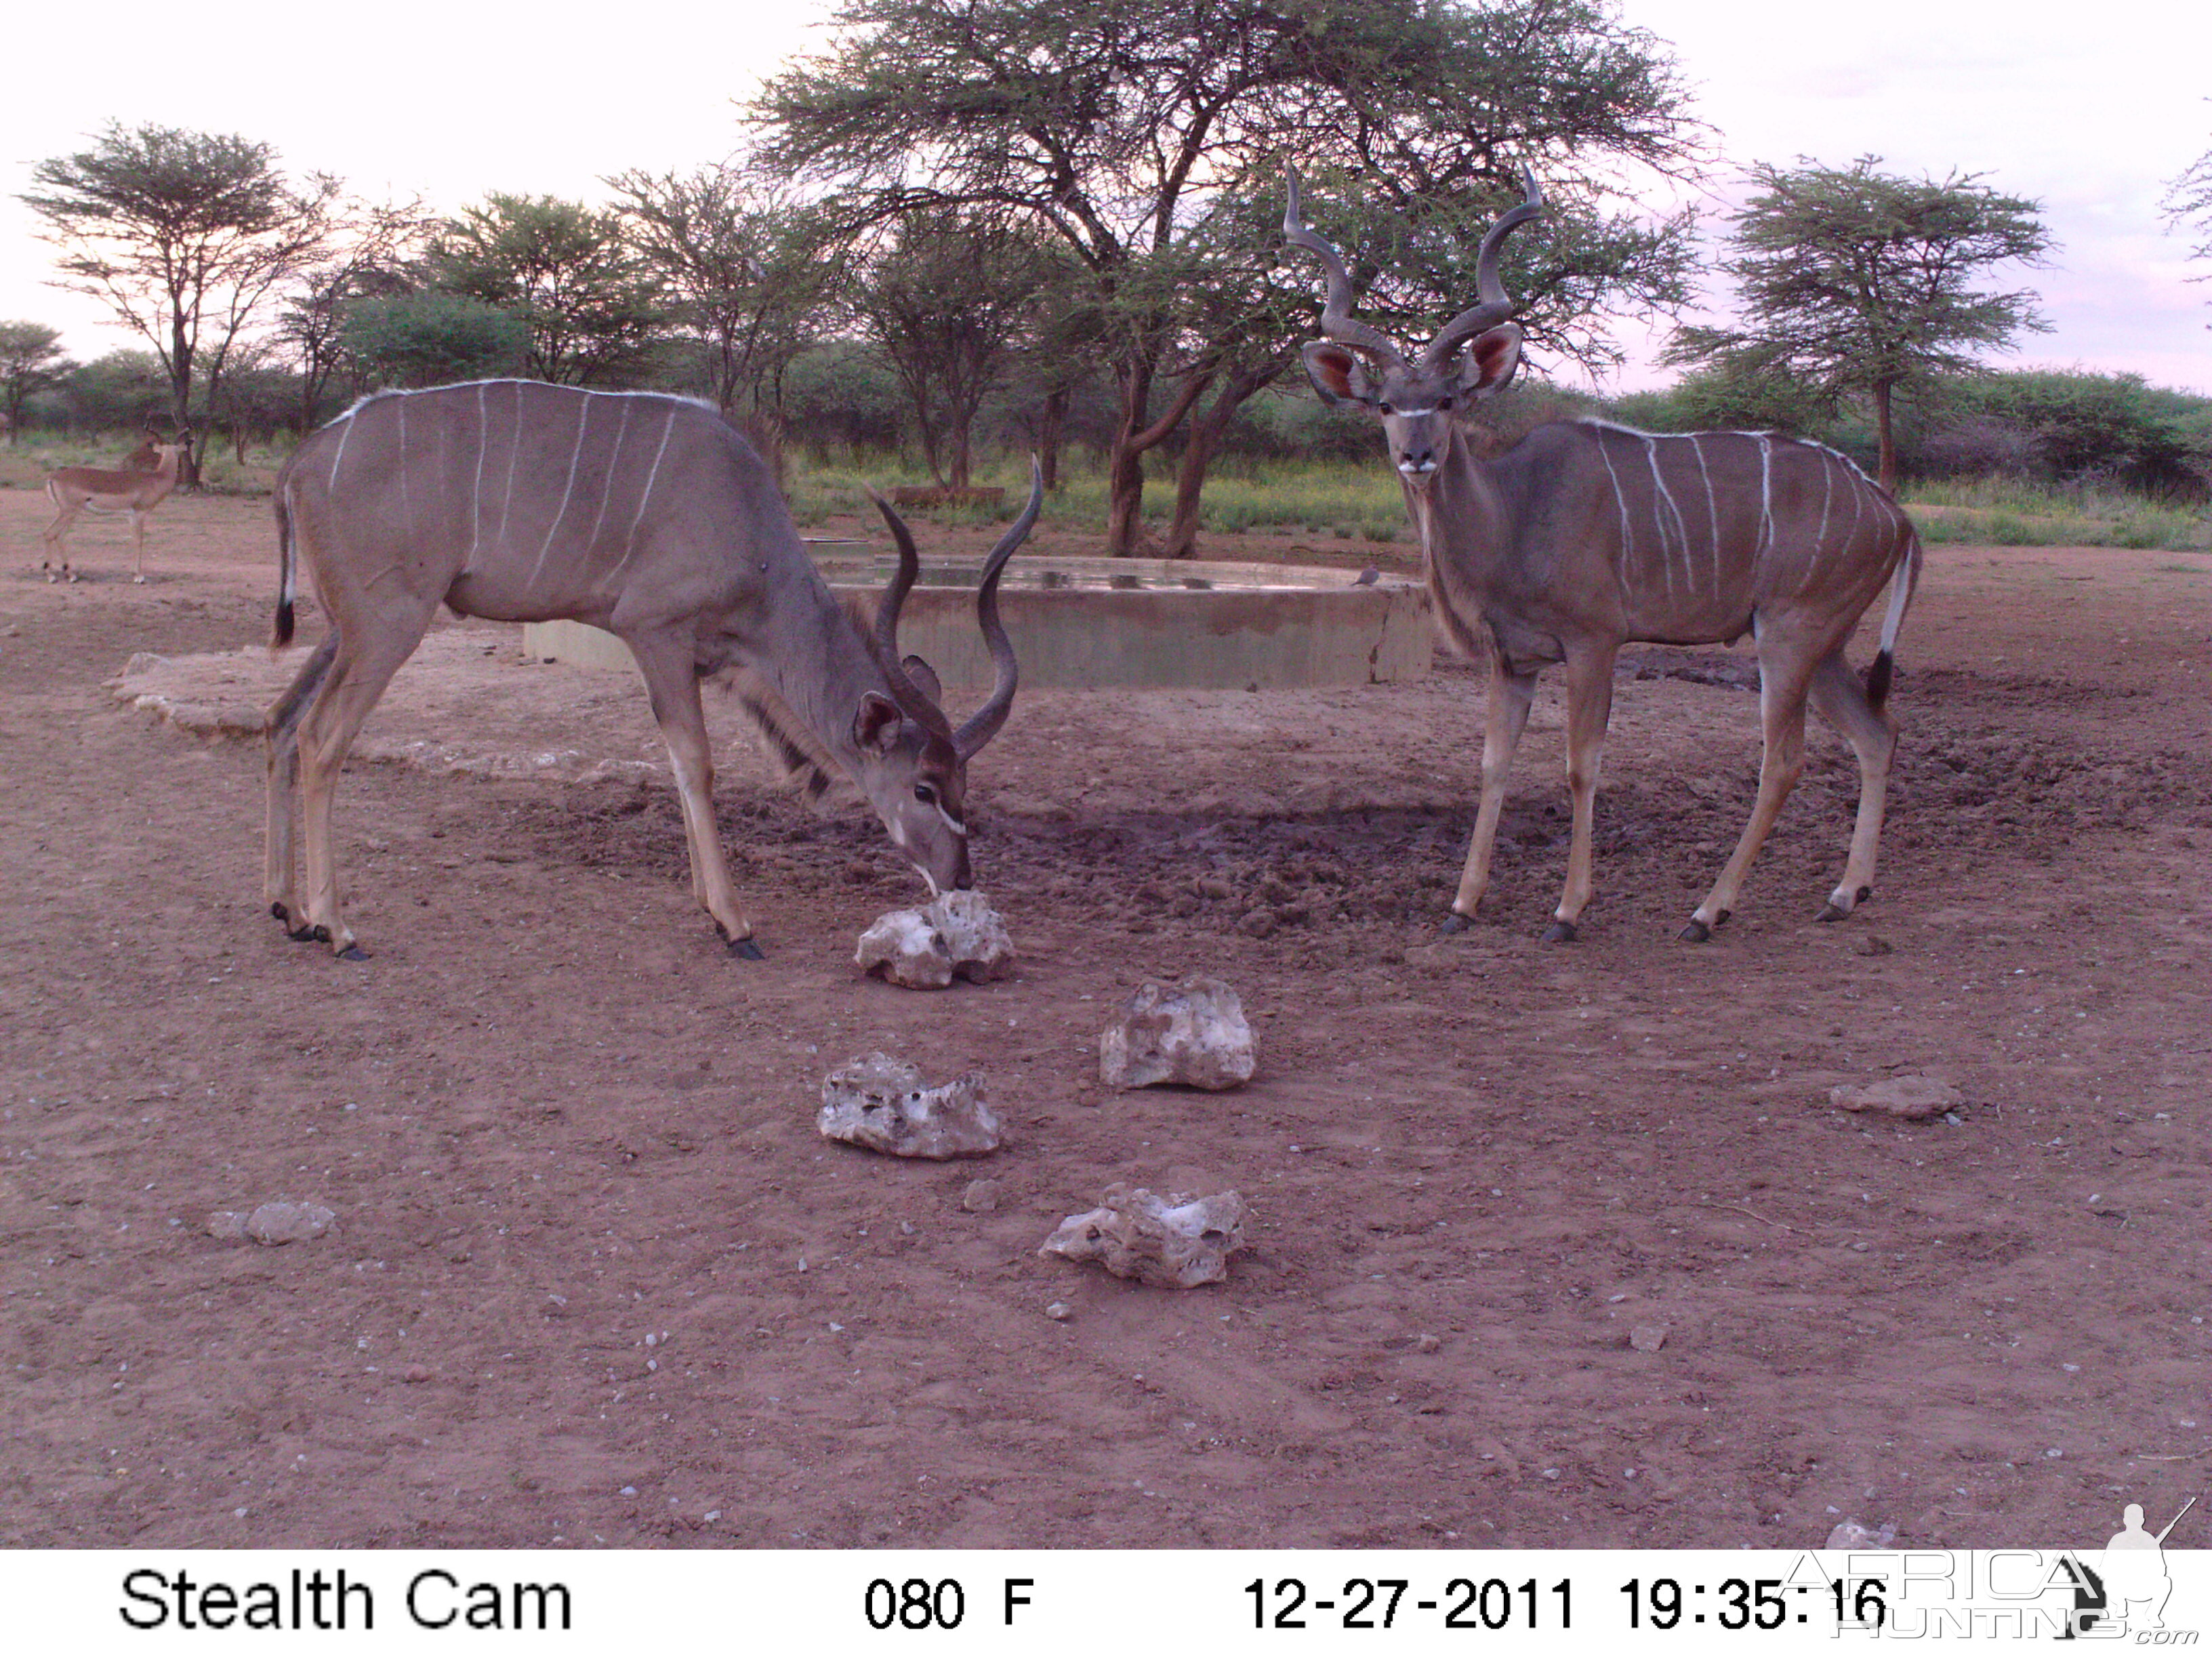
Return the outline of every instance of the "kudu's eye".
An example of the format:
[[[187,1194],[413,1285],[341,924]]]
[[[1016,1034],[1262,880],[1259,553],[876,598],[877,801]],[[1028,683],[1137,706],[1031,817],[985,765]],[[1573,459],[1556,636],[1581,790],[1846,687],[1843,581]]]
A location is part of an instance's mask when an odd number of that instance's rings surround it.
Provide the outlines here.
[[[1440,410],[1448,411],[1453,408],[1454,398],[1447,394],[1439,399],[1437,406]]]
[[[1381,414],[1387,416],[1395,414],[1395,410],[1393,405],[1385,400],[1377,403],[1377,409]]]
[[[937,792],[929,785],[924,783],[915,786],[914,794],[917,801],[926,805],[936,805],[938,799]]]

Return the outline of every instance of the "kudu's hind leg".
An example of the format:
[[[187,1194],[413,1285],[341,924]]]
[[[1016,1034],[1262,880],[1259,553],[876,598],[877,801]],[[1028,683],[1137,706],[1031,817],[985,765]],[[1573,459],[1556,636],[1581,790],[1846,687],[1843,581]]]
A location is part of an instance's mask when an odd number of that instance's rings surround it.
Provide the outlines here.
[[[328,941],[336,955],[350,960],[364,957],[341,915],[331,827],[331,806],[337,781],[353,741],[392,678],[419,643],[432,614],[428,608],[410,617],[389,622],[356,650],[351,631],[342,635],[325,684],[300,722],[298,744],[307,926],[313,938]]]
[[[1762,653],[1760,660],[1763,751],[1758,793],[1753,809],[1736,848],[1715,884],[1679,937],[1691,942],[1704,942],[1730,915],[1747,871],[1801,775],[1803,763],[1805,714],[1810,670],[1794,659],[1784,661]]]
[[[1572,817],[1569,872],[1562,899],[1545,938],[1549,942],[1566,942],[1575,939],[1579,916],[1594,894],[1593,855],[1595,803],[1607,726],[1617,647],[1607,646],[1571,654],[1566,667],[1566,766]]]
[[[326,634],[267,717],[267,788],[264,843],[264,899],[273,916],[289,929],[301,913],[295,889],[295,832],[299,771],[299,724],[321,688],[337,649],[337,637],[334,632]],[[303,922],[294,937],[312,937]]]
[[[1855,824],[1844,877],[1819,916],[1821,921],[1841,921],[1871,894],[1886,801],[1887,780],[1896,744],[1896,723],[1885,709],[1875,710],[1839,649],[1824,659],[1814,672],[1810,690],[1814,706],[1850,742],[1859,763],[1861,788]]]
[[[1481,793],[1476,820],[1448,928],[1463,928],[1475,912],[1487,888],[1495,839],[1514,757],[1526,726],[1535,688],[1535,674],[1515,674],[1504,658],[1493,656],[1488,684],[1486,730],[1481,769]]]
[[[625,636],[645,680],[653,713],[669,750],[684,821],[694,896],[714,918],[733,955],[757,959],[761,953],[752,940],[752,926],[742,909],[725,860],[714,811],[711,750],[689,637],[672,639]]]

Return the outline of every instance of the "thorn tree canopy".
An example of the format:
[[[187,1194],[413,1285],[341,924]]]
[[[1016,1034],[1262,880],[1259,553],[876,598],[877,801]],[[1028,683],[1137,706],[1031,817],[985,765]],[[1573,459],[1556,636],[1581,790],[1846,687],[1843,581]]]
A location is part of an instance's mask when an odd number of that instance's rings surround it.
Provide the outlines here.
[[[274,148],[240,137],[146,125],[128,130],[111,121],[91,149],[39,162],[31,173],[37,188],[20,198],[46,222],[45,238],[59,251],[60,287],[103,300],[121,321],[152,343],[170,383],[171,419],[179,429],[191,422],[196,391],[211,398],[235,342],[278,286],[320,257],[339,185],[334,179],[314,173],[297,189],[278,171]]]
[[[557,198],[493,192],[445,224],[431,241],[425,261],[438,289],[507,311],[522,322],[529,335],[525,371],[534,380],[578,386],[622,384],[637,374],[665,325],[661,284],[626,240],[618,214]]]
[[[1625,165],[1678,170],[1693,158],[1702,131],[1682,112],[1686,98],[1664,43],[1622,22],[1607,0],[844,0],[831,47],[769,82],[751,110],[763,170],[839,191],[835,205],[857,225],[926,207],[989,206],[1029,216],[1071,250],[1113,338],[1120,420],[1109,460],[1108,541],[1113,552],[1134,552],[1139,543],[1144,453],[1171,435],[1208,385],[1207,365],[1218,362],[1182,301],[1220,203],[1279,191],[1286,161],[1316,174],[1330,168],[1400,208],[1518,200],[1515,165],[1530,163],[1568,200],[1619,195]]]
[[[77,367],[62,350],[59,330],[31,321],[0,321],[0,409],[8,418],[7,435],[11,447],[20,441],[24,404],[33,393],[61,382]]]
[[[2037,264],[2053,241],[2038,217],[2039,204],[1987,189],[1974,174],[1915,180],[1878,173],[1879,156],[1861,156],[1845,169],[1802,161],[1796,170],[1758,163],[1750,171],[1758,191],[1733,218],[1732,254],[1719,265],[1738,282],[1746,320],[1740,328],[1688,326],[1679,331],[1662,359],[1674,363],[1710,363],[1748,376],[1784,373],[1833,402],[1860,393],[1872,401],[1880,445],[1880,483],[1895,485],[1892,394],[1972,368],[1979,351],[2008,348],[2021,331],[2046,331],[2032,291],[1989,292],[1976,286],[1989,268],[2011,262]]]

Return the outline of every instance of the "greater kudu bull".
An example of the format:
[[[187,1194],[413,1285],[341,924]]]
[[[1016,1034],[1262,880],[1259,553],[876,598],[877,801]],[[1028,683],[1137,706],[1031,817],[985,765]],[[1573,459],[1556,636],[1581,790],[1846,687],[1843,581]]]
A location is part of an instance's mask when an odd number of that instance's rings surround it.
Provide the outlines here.
[[[571,618],[612,631],[635,654],[671,756],[686,830],[694,892],[737,955],[760,956],[727,871],[713,811],[711,754],[698,685],[708,675],[741,672],[747,705],[790,757],[824,756],[856,780],[898,846],[936,890],[971,884],[963,809],[965,766],[1007,718],[1018,679],[1014,653],[997,616],[996,587],[1006,561],[1036,520],[1041,489],[988,556],[979,588],[979,617],[998,671],[988,702],[956,731],[939,707],[935,676],[896,650],[897,617],[919,564],[905,526],[880,501],[902,562],[867,631],[834,599],[808,557],[771,474],[734,427],[711,406],[678,398],[498,380],[373,396],[304,441],[279,473],[275,504],[283,568],[275,640],[291,638],[299,559],[305,558],[330,621],[329,631],[270,714],[265,884],[271,913],[299,939],[325,939],[340,956],[361,954],[341,914],[331,833],[331,794],[347,750],[393,674],[417,646],[441,602],[463,615],[514,621]],[[305,911],[294,894],[294,786],[304,804]]]
[[[1685,645],[1753,637],[1759,661],[1764,750],[1756,804],[1733,854],[1681,936],[1701,942],[1729,915],[1747,871],[1802,770],[1808,696],[1854,746],[1862,774],[1858,811],[1845,869],[1820,918],[1838,921],[1870,894],[1896,726],[1886,708],[1896,639],[1921,568],[1920,542],[1905,513],[1849,459],[1820,445],[1761,433],[1649,434],[1594,420],[1545,424],[1494,460],[1481,459],[1455,424],[1455,407],[1495,395],[1514,374],[1522,338],[1496,268],[1504,236],[1543,208],[1534,177],[1526,177],[1526,199],[1492,227],[1477,250],[1478,303],[1446,325],[1414,363],[1380,331],[1352,318],[1353,287],[1337,251],[1303,225],[1294,173],[1283,228],[1289,241],[1319,258],[1328,276],[1321,341],[1304,348],[1309,377],[1326,403],[1362,406],[1378,416],[1423,545],[1435,611],[1456,645],[1491,665],[1480,804],[1449,927],[1464,927],[1484,894],[1510,769],[1542,665],[1566,665],[1566,769],[1573,813],[1568,880],[1547,939],[1571,940],[1590,895],[1593,806],[1618,650],[1630,640]],[[1844,656],[1849,635],[1886,581],[1891,589],[1877,652],[1863,690]]]

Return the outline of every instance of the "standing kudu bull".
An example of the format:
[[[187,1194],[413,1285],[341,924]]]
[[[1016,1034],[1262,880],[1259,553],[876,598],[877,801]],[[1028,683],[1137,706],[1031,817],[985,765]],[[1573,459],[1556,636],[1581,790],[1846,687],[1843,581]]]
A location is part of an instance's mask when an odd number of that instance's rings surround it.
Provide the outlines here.
[[[1323,264],[1328,280],[1320,341],[1304,348],[1308,374],[1326,403],[1361,406],[1378,416],[1422,543],[1435,610],[1456,645],[1491,664],[1480,804],[1449,927],[1463,927],[1484,895],[1510,769],[1543,665],[1565,664],[1567,775],[1573,813],[1568,878],[1547,939],[1571,940],[1590,896],[1593,807],[1618,650],[1630,640],[1687,645],[1753,637],[1759,662],[1764,749],[1756,805],[1732,856],[1681,935],[1699,942],[1729,917],[1747,870],[1802,770],[1808,696],[1852,744],[1861,768],[1860,802],[1845,869],[1820,918],[1839,921],[1870,894],[1896,726],[1886,708],[1897,635],[1922,566],[1919,540],[1897,503],[1844,457],[1820,445],[1761,433],[1647,434],[1594,420],[1546,424],[1492,461],[1480,459],[1455,427],[1455,407],[1497,394],[1516,371],[1522,337],[1496,268],[1503,238],[1543,208],[1537,185],[1489,230],[1477,251],[1478,303],[1449,323],[1412,363],[1382,332],[1352,318],[1353,288],[1338,252],[1303,224],[1293,173],[1284,234]],[[1862,690],[1844,654],[1855,625],[1886,582],[1890,594],[1876,656]]]
[[[283,566],[275,640],[291,638],[298,560],[305,558],[329,620],[329,631],[270,714],[265,884],[271,913],[299,939],[324,939],[345,957],[362,955],[341,915],[331,829],[331,795],[347,750],[393,674],[416,647],[441,602],[460,614],[514,622],[570,618],[612,631],[635,654],[670,753],[686,830],[693,890],[737,956],[760,956],[729,875],[713,811],[711,753],[698,687],[704,676],[744,673],[746,703],[788,757],[825,756],[854,778],[904,854],[936,890],[971,884],[963,809],[965,766],[1006,720],[1017,684],[1017,662],[997,611],[996,586],[1006,561],[1036,522],[1040,491],[990,554],[979,586],[979,619],[997,667],[997,684],[987,703],[956,731],[939,707],[935,676],[896,652],[896,627],[919,562],[906,526],[879,501],[902,557],[869,633],[833,597],[808,558],[771,475],[735,428],[711,406],[678,398],[501,380],[373,396],[304,441],[279,474],[275,503]],[[294,892],[294,785],[304,808],[305,910]]]

